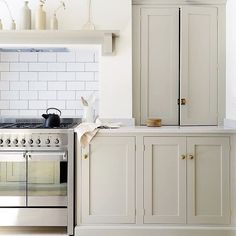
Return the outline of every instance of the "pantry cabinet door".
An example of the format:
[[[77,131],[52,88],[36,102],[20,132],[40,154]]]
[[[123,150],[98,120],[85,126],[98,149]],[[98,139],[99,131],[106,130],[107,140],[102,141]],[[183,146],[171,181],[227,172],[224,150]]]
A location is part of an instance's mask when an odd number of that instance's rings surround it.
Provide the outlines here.
[[[141,124],[145,124],[148,118],[162,118],[163,125],[178,125],[178,105],[177,101],[179,96],[179,8],[141,8],[141,57],[141,102]]]
[[[186,103],[185,105],[181,105],[181,111],[180,113],[182,125],[217,125],[218,107],[218,97],[217,99],[218,83],[218,59],[217,21],[217,7],[195,6],[187,6],[182,8],[181,19],[181,46],[180,44],[181,52],[181,82],[180,95],[181,99],[185,99]]]
[[[229,137],[201,137],[199,138],[191,137],[187,139],[187,150],[188,154],[187,169],[187,197],[188,201],[187,203],[188,215],[187,222],[191,224],[230,224],[229,195]]]
[[[186,137],[146,137],[144,140],[145,149],[144,156],[144,209],[145,213],[144,218],[144,223],[171,223],[186,223],[186,146]]]
[[[82,223],[88,224],[93,223],[98,224],[135,223],[135,137],[95,137],[88,147],[82,150],[82,200],[81,204],[82,208]]]

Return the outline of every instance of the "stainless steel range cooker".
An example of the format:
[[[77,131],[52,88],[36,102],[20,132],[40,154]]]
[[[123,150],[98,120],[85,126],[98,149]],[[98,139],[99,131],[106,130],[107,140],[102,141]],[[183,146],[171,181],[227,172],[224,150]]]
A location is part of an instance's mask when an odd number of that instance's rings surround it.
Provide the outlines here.
[[[73,129],[81,120],[68,119],[62,120],[60,128],[43,128],[43,120],[26,120],[18,119],[16,120],[4,120],[4,123],[0,123],[0,226],[67,226],[69,235],[73,235],[74,223],[74,133]]]

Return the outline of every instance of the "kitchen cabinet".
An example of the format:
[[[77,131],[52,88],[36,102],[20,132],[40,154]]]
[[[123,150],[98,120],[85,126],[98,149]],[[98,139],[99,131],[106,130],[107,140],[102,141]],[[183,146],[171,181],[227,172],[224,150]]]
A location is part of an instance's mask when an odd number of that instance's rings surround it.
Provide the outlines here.
[[[185,223],[186,221],[186,162],[180,158],[185,158],[186,148],[186,137],[175,137],[171,138],[161,137],[149,137],[144,139],[145,150],[144,155],[144,206],[145,212],[144,219],[144,223]]]
[[[144,206],[145,212],[144,219],[144,223],[177,223],[200,224],[230,224],[229,201],[229,137],[144,137],[145,150],[144,155]]]
[[[110,224],[131,223],[135,223],[135,137],[96,137],[87,148],[82,149],[82,169],[81,176],[82,205],[81,203],[82,211],[82,216],[81,221],[85,224],[90,223],[101,224],[106,223]]]
[[[133,56],[134,60],[133,64],[134,86],[134,115],[138,124],[145,125],[147,118],[162,118],[163,125],[217,125],[223,121],[224,113],[225,108],[221,107],[224,100],[225,76],[222,76],[225,71],[224,64],[224,54],[221,52],[224,47],[224,41],[219,34],[224,33],[224,28],[222,22],[224,22],[222,6],[210,5],[167,5],[147,5],[143,4],[133,6]]]

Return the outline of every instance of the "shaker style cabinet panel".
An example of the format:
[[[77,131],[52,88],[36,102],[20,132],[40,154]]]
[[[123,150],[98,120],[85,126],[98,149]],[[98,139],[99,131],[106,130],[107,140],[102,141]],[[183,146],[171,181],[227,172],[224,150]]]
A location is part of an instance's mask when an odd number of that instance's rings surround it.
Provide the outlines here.
[[[224,73],[224,52],[220,47],[224,48],[224,41],[220,35],[220,29],[223,34],[223,23],[222,9],[216,6],[200,5],[169,6],[169,7],[155,5],[153,6],[147,5],[133,6],[133,64],[134,86],[133,90],[134,96],[134,114],[138,124],[145,125],[148,118],[161,118],[163,125],[217,125],[222,120],[223,114],[223,103],[225,78]]]
[[[187,210],[188,217],[187,222],[191,224],[230,224],[229,195],[229,138],[225,137],[199,137],[201,138],[191,137],[187,139],[187,149],[190,156],[187,162],[187,187],[188,191],[187,200],[188,198],[187,206],[188,212]]]
[[[144,218],[144,223],[169,224],[177,223],[190,224],[230,224],[229,179],[229,137],[144,137],[145,150],[144,155],[144,207],[145,211]]]
[[[144,156],[144,206],[145,212],[144,219],[144,223],[186,223],[186,160],[185,162],[186,154],[186,137],[146,137],[144,140],[145,149]]]
[[[164,125],[178,125],[178,106],[177,102],[179,95],[179,18],[179,8],[143,8],[141,11],[141,68],[141,123],[144,124],[148,118],[162,117]]]
[[[82,216],[81,218],[82,224],[93,223],[98,224],[108,223],[106,224],[135,223],[135,137],[95,137],[88,148],[82,149],[82,196]]]
[[[180,47],[181,51],[181,60],[180,93],[181,99],[186,99],[186,105],[181,105],[181,125],[217,125],[218,119],[218,114],[217,116],[218,108],[217,95],[218,89],[217,85],[218,81],[218,49],[217,30],[218,26],[217,21],[217,8],[215,7],[186,6],[181,9],[181,43]]]

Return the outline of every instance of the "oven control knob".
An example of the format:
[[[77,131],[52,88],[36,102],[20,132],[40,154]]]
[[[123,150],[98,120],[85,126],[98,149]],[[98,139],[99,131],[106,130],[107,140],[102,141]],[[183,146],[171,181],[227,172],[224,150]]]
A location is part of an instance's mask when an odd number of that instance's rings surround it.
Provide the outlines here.
[[[59,139],[55,139],[54,143],[57,144],[59,144]]]
[[[46,139],[45,142],[46,144],[50,144],[50,139]]]
[[[38,146],[41,142],[41,140],[39,139],[38,140],[37,138],[36,143]]]
[[[0,139],[0,144],[3,144],[3,139]]]
[[[10,139],[8,139],[5,141],[8,146],[11,142]]]
[[[21,142],[22,145],[25,145],[26,141],[25,139],[22,139]]]
[[[33,144],[33,139],[29,139],[28,143],[31,145]]]
[[[18,144],[18,140],[16,139],[14,139],[13,142],[13,144],[17,145]]]

